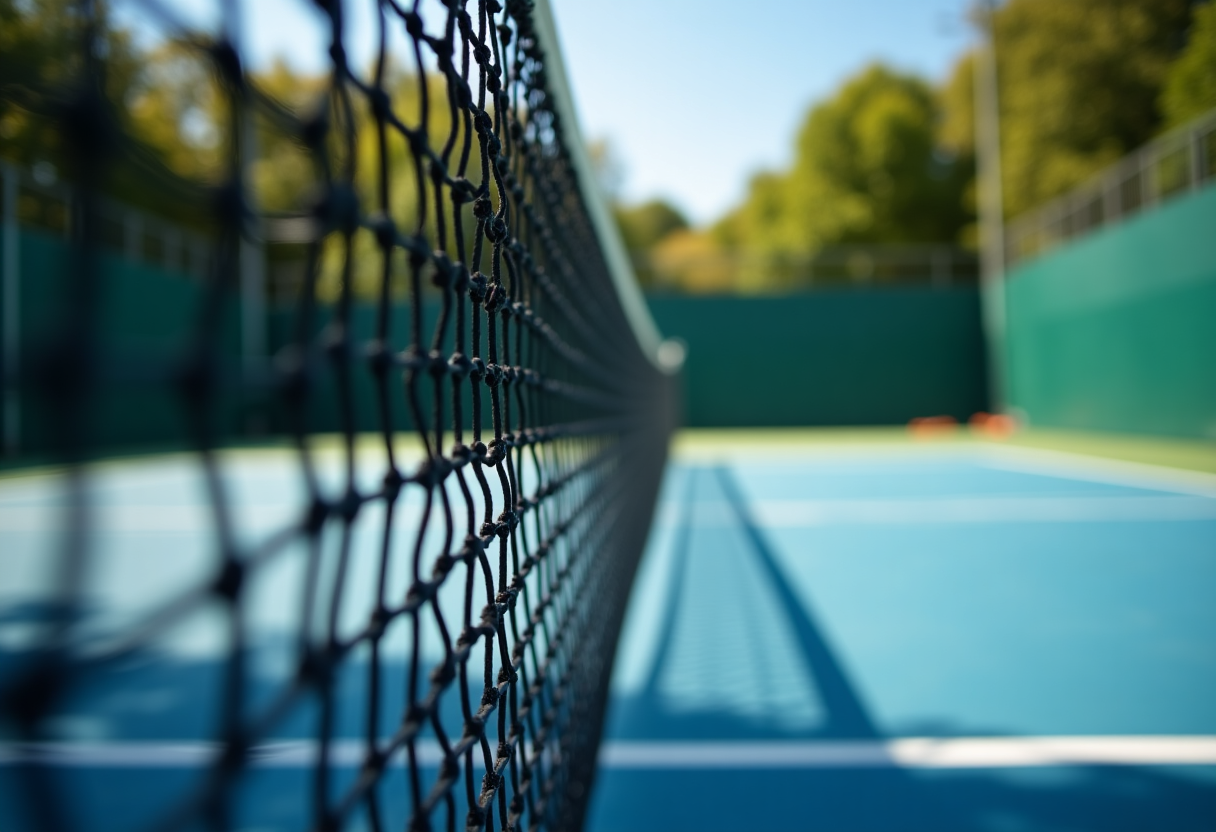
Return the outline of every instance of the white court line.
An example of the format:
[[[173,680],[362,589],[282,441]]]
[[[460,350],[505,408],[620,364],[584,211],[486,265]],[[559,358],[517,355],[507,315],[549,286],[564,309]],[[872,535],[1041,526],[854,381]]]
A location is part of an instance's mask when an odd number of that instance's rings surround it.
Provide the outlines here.
[[[600,749],[599,766],[609,769],[824,769],[875,768],[954,769],[1090,765],[1216,765],[1216,736],[1195,736],[1051,736],[1033,737],[903,738],[881,741],[770,741],[762,742],[664,741],[607,741]],[[218,754],[218,745],[200,742],[91,742],[85,743],[0,744],[0,767],[34,761],[53,767],[82,768],[194,768],[208,764]],[[254,768],[300,768],[314,765],[317,745],[308,739],[255,745],[251,755]],[[364,762],[364,742],[338,739],[329,746],[332,765],[356,767]],[[434,742],[420,742],[416,750],[421,765],[438,766],[443,756]]]
[[[901,768],[991,768],[1072,765],[1175,765],[1216,764],[1216,736],[1057,736],[1051,737],[981,738],[905,738],[883,741],[752,742],[607,742],[601,750],[600,764],[610,769]]]
[[[200,741],[164,742],[100,742],[56,742],[20,744],[0,743],[0,766],[34,763],[54,767],[77,768],[197,768],[213,762],[222,748],[221,744]],[[318,745],[314,740],[284,740],[255,745],[250,752],[251,766],[259,768],[305,768],[315,765]],[[331,741],[329,751],[331,764],[339,766],[360,766],[366,759],[366,745],[362,740],[346,740]],[[438,766],[444,758],[437,743],[428,741],[417,743],[417,758],[424,766]],[[404,747],[393,756],[393,762],[399,762],[404,755]]]
[[[749,511],[756,522],[764,528],[798,528],[833,525],[902,525],[1012,523],[1162,522],[1216,520],[1216,499],[1185,496],[1113,496],[1091,497],[1043,496],[984,496],[866,500],[757,500],[749,503]],[[731,526],[736,525],[733,509],[724,501],[700,501],[694,505],[692,520],[697,528]],[[660,522],[674,524],[683,520],[680,506],[665,506],[658,517]]]
[[[887,444],[852,438],[834,444],[799,444],[793,438],[789,442],[724,444],[708,446],[681,447],[678,441],[672,454],[673,462],[695,465],[718,464],[745,465],[759,461],[767,465],[800,466],[823,464],[834,466],[851,463],[896,462],[900,464],[928,462],[960,462],[978,464],[989,468],[1059,478],[1152,489],[1216,498],[1216,474],[1166,466],[1122,460],[1082,453],[1024,446],[969,441],[957,444]]]
[[[216,522],[210,507],[202,503],[194,505],[156,505],[122,504],[94,506],[88,521],[98,530],[114,533],[167,532],[172,533],[213,534]],[[48,533],[59,529],[64,523],[65,509],[58,506],[42,504],[38,505],[0,505],[0,532],[27,532]],[[253,531],[264,532],[302,524],[305,511],[301,505],[294,503],[273,503],[263,504],[244,502],[235,505],[237,522]],[[380,507],[372,504],[359,517],[366,517],[369,513],[381,511]],[[408,503],[409,510],[415,510],[415,504]]]
[[[753,503],[752,510],[756,520],[764,527],[797,527],[834,524],[914,524],[1111,522],[1216,520],[1216,500],[1199,497],[1074,497],[1052,496],[1048,497],[957,497],[941,499],[847,500],[766,500]]]
[[[867,500],[758,500],[750,503],[751,514],[762,526],[776,528],[858,524],[919,524],[1071,522],[1160,522],[1216,519],[1216,498],[1174,496],[1031,497],[990,496]],[[203,534],[212,531],[212,516],[201,506],[111,506],[97,512],[97,525],[106,531],[121,533],[162,532]],[[0,532],[49,532],[60,519],[59,510],[49,507],[0,507]],[[279,507],[247,511],[246,523],[261,532],[298,522],[299,512]],[[693,507],[697,526],[735,525],[733,510],[724,502],[700,501]],[[677,521],[680,507],[664,507],[660,514],[661,523]]]
[[[113,532],[154,532],[207,533],[213,528],[214,520],[206,505],[121,505],[95,507],[93,519],[100,528]],[[25,506],[0,506],[0,532],[47,532],[59,528],[64,522],[64,508],[52,505],[29,505]],[[276,519],[283,517],[297,521],[302,512],[275,507],[272,511]]]
[[[1061,478],[1140,488],[1152,488],[1216,499],[1216,475],[1208,473],[1151,464],[1112,459],[1070,452],[1027,447],[990,445],[974,451],[976,461],[996,469]]]

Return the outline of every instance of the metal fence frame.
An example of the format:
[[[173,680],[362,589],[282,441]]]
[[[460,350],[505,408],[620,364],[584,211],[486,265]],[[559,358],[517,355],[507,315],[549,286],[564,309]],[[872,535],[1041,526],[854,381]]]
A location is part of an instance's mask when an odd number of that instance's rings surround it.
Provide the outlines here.
[[[1134,216],[1182,193],[1197,190],[1216,176],[1216,109],[1153,140],[1080,186],[1041,207],[1009,222],[1006,231],[1006,263],[1010,265],[1046,252],[1068,241]]]
[[[11,457],[20,453],[22,444],[21,399],[22,346],[25,335],[22,314],[21,231],[34,230],[71,239],[74,195],[70,184],[57,179],[53,168],[36,166],[29,170],[0,158],[0,236],[3,252],[0,268],[0,454]],[[117,200],[98,197],[102,250],[123,260],[201,281],[207,279],[215,258],[215,241],[202,231],[170,221]],[[262,241],[242,242],[241,265],[241,332],[244,365],[251,372],[257,373],[266,359],[265,260]]]
[[[731,274],[736,285],[740,275],[751,273],[780,274],[785,276],[785,281],[777,281],[789,289],[806,290],[847,286],[866,287],[888,285],[927,285],[937,288],[975,284],[978,274],[978,254],[950,243],[936,244],[847,244],[827,246],[814,253],[789,253],[746,250],[696,253],[685,256],[668,257],[645,251],[631,251],[635,270],[649,279],[652,291],[665,291],[677,285],[679,273],[687,271],[711,271]]]
[[[108,234],[103,233],[102,247],[128,260],[199,278],[205,276],[214,243],[204,234],[116,200],[101,198],[101,221],[109,226]],[[14,203],[4,205],[4,216],[8,221],[10,212],[15,212],[11,221],[22,227],[39,229],[68,236],[71,232],[71,217],[72,189],[68,184],[54,180],[36,168],[32,171],[4,162],[0,167],[5,189],[11,189]],[[59,207],[62,222],[31,221],[23,215],[31,201]]]

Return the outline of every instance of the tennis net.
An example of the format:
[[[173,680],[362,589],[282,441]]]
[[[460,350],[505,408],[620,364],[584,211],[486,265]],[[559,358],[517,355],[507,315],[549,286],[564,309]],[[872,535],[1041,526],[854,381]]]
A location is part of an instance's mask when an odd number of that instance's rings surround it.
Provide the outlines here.
[[[221,165],[183,221],[208,244],[204,271],[174,328],[186,333],[175,356],[108,349],[107,309],[124,301],[106,234],[115,173],[148,162],[108,84],[119,74],[107,3],[55,4],[72,53],[60,78],[17,102],[53,126],[66,176],[63,256],[44,278],[56,286],[53,309],[38,326],[45,336],[6,375],[6,407],[20,395],[40,420],[53,466],[48,533],[15,560],[50,566],[44,591],[4,594],[1,773],[16,826],[40,829],[353,828],[577,829],[589,798],[617,633],[653,508],[673,417],[671,377],[595,190],[574,120],[548,7],[532,0],[461,0],[410,6],[391,0],[370,3],[373,45],[366,69],[350,58],[350,2],[316,2],[328,41],[327,71],[289,101],[251,70],[232,2],[215,32],[183,22],[174,3],[143,0],[132,6],[169,32],[173,46],[208,68]],[[122,592],[141,594],[157,582],[129,567],[134,550],[171,571],[178,553],[153,535],[101,545],[98,530],[168,528],[175,514],[121,505],[99,488],[98,459],[110,451],[96,426],[123,383],[172,400],[188,462],[206,494],[201,521],[208,552],[204,577],[165,597],[141,598],[137,612],[98,628],[97,583],[123,581]],[[173,732],[173,719],[137,720],[134,734],[86,731],[70,721],[103,700],[133,707],[154,689],[192,686],[158,650],[163,635],[203,614],[218,637],[206,657],[217,684],[205,690],[206,734],[189,743]],[[293,470],[289,511],[279,523],[249,523],[234,424],[256,424]],[[272,213],[259,205],[270,130],[302,161],[308,183]],[[260,308],[256,276],[274,245],[291,249],[297,276]],[[296,611],[276,654],[289,670],[268,675],[269,653],[259,648],[261,604]],[[300,580],[256,601],[252,588],[289,560]],[[259,336],[278,344],[264,362],[249,345]],[[173,785],[161,791],[152,769],[175,766]],[[266,777],[281,767],[305,774],[288,782]],[[244,349],[233,362],[233,315]],[[16,199],[5,216],[18,240]]]

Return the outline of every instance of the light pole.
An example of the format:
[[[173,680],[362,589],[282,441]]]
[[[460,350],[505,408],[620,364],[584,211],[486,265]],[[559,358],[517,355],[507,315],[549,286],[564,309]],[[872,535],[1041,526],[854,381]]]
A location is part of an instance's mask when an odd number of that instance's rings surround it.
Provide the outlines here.
[[[1003,412],[1007,406],[1005,251],[999,108],[994,18],[995,0],[980,0],[975,12],[982,39],[975,59],[974,99],[980,244],[982,320],[988,355],[988,375],[990,407],[994,412]]]

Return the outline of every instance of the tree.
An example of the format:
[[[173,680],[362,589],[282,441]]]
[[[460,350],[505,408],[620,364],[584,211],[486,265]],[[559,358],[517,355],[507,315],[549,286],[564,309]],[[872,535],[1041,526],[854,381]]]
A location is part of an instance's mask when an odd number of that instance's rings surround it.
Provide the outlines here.
[[[1216,107],[1216,2],[1208,2],[1194,7],[1192,25],[1187,45],[1181,54],[1169,68],[1160,104],[1169,128],[1178,126]]]
[[[94,7],[101,68],[92,74],[83,72],[82,31],[86,22],[77,3],[66,0],[0,0],[0,156],[25,167],[50,162],[70,184],[76,155],[62,128],[62,107],[84,83],[99,83],[106,102],[105,115],[117,140],[109,144],[101,189],[108,197],[205,233],[214,231],[214,189],[234,173],[234,98],[220,81],[212,56],[198,43],[167,38],[144,50],[108,16],[105,2]],[[417,230],[421,198],[428,206],[427,225],[435,233],[435,202],[429,179],[421,190],[407,139],[390,127],[383,160],[368,96],[347,80],[336,85],[331,75],[305,76],[280,62],[250,75],[253,150],[248,171],[255,208],[269,214],[307,214],[328,177],[343,177],[342,165],[348,161],[363,212],[377,212],[381,164],[388,170],[389,212],[405,234]],[[396,114],[410,126],[420,123],[423,87],[428,93],[428,137],[432,148],[442,155],[453,124],[446,77],[405,73],[389,63],[383,82]],[[323,243],[318,289],[321,298],[336,297],[347,279],[357,294],[375,295],[381,278],[381,255],[371,232],[362,228],[354,234],[349,270],[344,240],[332,233]],[[330,126],[324,162],[301,140],[302,124],[322,112]],[[472,182],[480,183],[481,162],[477,140],[472,137],[465,172]],[[446,161],[451,175],[457,175],[463,144],[457,141]],[[269,257],[299,259],[304,252],[272,245]],[[404,256],[397,254],[393,264],[393,286],[404,283]],[[467,204],[464,225],[466,249],[477,225]],[[472,134],[461,121],[458,137]]]
[[[81,143],[108,148],[103,188],[112,197],[187,223],[197,212],[185,206],[201,202],[201,191],[174,173],[134,126],[127,104],[128,97],[148,81],[145,63],[129,32],[111,25],[107,4],[99,3],[94,8],[96,54],[103,57],[98,66],[86,69],[84,51],[86,20],[81,4],[67,0],[38,0],[34,2],[0,1],[0,157],[24,167],[50,165],[57,175],[69,181],[77,174]],[[104,104],[97,131],[123,139],[109,144],[96,135],[68,134],[61,129],[65,108],[92,84]]]
[[[653,256],[657,246],[675,232],[687,230],[689,226],[687,220],[675,207],[659,198],[636,205],[628,206],[617,204],[612,205],[612,211],[627,250],[630,254],[639,283],[644,287],[651,288],[657,286],[660,280],[656,272]]]
[[[939,147],[936,140],[939,103],[927,81],[875,64],[850,79],[833,98],[811,109],[798,136],[794,166],[785,173],[762,173],[752,180],[745,203],[716,227],[715,234],[726,246],[786,254],[809,254],[826,245],[841,243],[909,243],[954,240],[967,220],[961,198],[968,176],[968,167]]]
[[[1072,188],[1153,137],[1163,123],[1157,102],[1169,68],[1184,40],[1189,17],[1188,0],[1010,0],[995,13],[994,25],[999,84],[1003,179],[1006,215],[1017,216]],[[945,111],[941,134],[943,143],[962,156],[973,152],[971,83],[974,67],[972,56],[965,56],[957,65],[942,94]]]
[[[152,147],[170,168],[181,177],[201,182],[218,182],[226,173],[223,163],[229,137],[224,134],[228,103],[206,55],[197,49],[176,41],[168,40],[159,44],[140,59],[141,70],[123,96],[130,133]]]
[[[655,287],[677,287],[684,292],[701,293],[717,293],[746,291],[748,287],[740,284],[740,276],[732,258],[709,233],[682,228],[669,234],[653,247],[649,260]]]
[[[623,237],[626,248],[632,252],[644,252],[650,249],[673,231],[688,228],[689,224],[684,216],[673,206],[661,199],[656,199],[632,206],[613,206],[613,212]]]
[[[27,3],[16,0],[0,0],[0,155],[27,166],[39,161],[53,161],[62,167],[64,151],[53,117],[81,74],[82,58],[80,49],[82,25],[79,4],[64,0],[43,0],[37,3]],[[122,84],[130,72],[129,39],[103,29],[104,49],[113,62],[108,81]]]
[[[957,159],[961,170],[968,172],[966,184],[961,193],[962,206],[966,215],[972,218],[978,215],[978,197],[976,179],[974,174],[976,164],[974,130],[975,111],[974,100],[975,55],[970,51],[959,60],[947,81],[938,92],[939,107],[941,115],[938,125],[937,138],[939,146]],[[962,226],[957,241],[965,247],[978,248],[978,227],[974,219]]]

